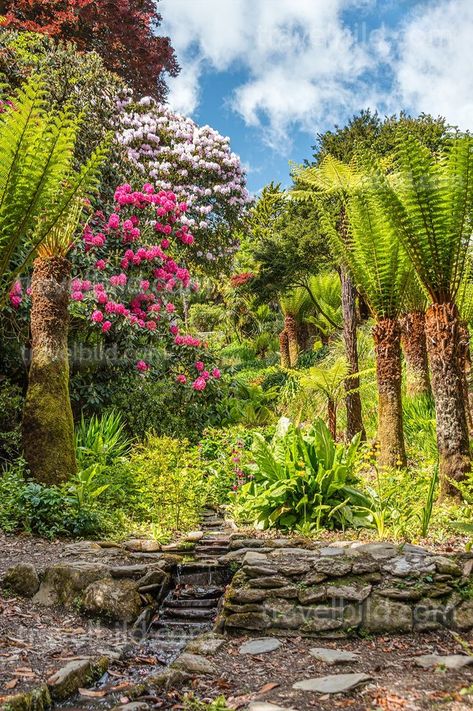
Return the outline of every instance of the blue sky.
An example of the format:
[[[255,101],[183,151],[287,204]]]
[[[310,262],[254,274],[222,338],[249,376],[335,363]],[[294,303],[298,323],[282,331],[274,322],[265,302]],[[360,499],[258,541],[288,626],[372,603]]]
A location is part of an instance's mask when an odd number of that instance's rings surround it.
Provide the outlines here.
[[[421,111],[444,115],[453,124],[473,130],[473,0],[161,0],[159,8],[164,20],[164,31],[170,35],[182,68],[178,78],[170,82],[170,104],[177,111],[190,115],[200,124],[207,123],[231,138],[232,147],[247,168],[249,188],[255,193],[271,180],[289,184],[289,161],[300,162],[309,157],[317,133],[345,123],[355,112],[368,107],[390,114],[404,109],[415,115]]]

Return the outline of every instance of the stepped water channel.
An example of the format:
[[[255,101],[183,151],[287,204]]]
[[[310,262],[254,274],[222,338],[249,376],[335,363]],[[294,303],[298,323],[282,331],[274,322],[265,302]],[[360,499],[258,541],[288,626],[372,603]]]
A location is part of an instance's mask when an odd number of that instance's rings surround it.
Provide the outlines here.
[[[195,546],[190,560],[178,564],[172,578],[172,585],[162,604],[156,609],[148,608],[132,630],[132,640],[125,648],[121,656],[123,667],[123,682],[139,683],[146,675],[159,674],[177,658],[189,642],[213,628],[226,587],[232,576],[229,566],[219,563],[218,559],[229,551],[230,538],[223,519],[212,509],[203,509],[201,527],[204,535]],[[116,695],[99,698],[89,698],[77,695],[63,702],[55,704],[55,708],[74,709],[109,709],[118,703]],[[98,691],[117,684],[117,673],[113,679],[107,671],[93,688]],[[142,659],[150,660],[155,659],[157,664],[143,666]],[[126,696],[126,691],[121,692]]]

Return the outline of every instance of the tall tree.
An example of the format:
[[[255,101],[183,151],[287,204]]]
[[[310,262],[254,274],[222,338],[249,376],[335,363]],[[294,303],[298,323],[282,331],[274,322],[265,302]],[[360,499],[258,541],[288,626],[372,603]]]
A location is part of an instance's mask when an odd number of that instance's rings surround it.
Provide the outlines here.
[[[162,37],[157,34],[162,18],[157,9],[155,0],[63,0],[8,0],[2,4],[2,24],[7,27],[46,34],[57,39],[73,41],[81,51],[96,51],[103,59],[108,69],[123,77],[140,96],[148,94],[162,101],[167,93],[165,74],[176,76],[180,70],[169,37]]]
[[[401,312],[403,295],[408,272],[406,255],[390,223],[379,204],[374,183],[363,179],[363,174],[359,169],[350,167],[328,155],[317,168],[307,168],[297,175],[298,180],[312,196],[317,194],[321,212],[322,224],[334,248],[358,289],[362,292],[376,321],[373,331],[375,345],[378,393],[378,437],[380,449],[379,465],[391,468],[406,465],[406,459],[402,421],[401,383],[402,378],[399,316]],[[342,231],[337,218],[327,207],[334,194],[342,196],[346,218]]]
[[[431,395],[431,388],[429,371],[425,330],[425,313],[428,303],[426,296],[421,288],[414,270],[407,283],[404,304],[405,310],[400,319],[401,329],[401,340],[406,366],[406,384],[407,394],[412,397]]]
[[[473,137],[469,135],[453,137],[444,147],[437,158],[417,139],[405,130],[400,137],[396,155],[396,171],[389,177],[373,159],[369,166],[370,180],[376,184],[379,204],[395,232],[407,251],[420,281],[429,297],[430,305],[426,312],[426,332],[437,418],[437,435],[441,481],[443,493],[458,494],[454,482],[464,480],[471,467],[466,411],[460,368],[461,354],[461,321],[456,303],[456,299],[469,264],[468,258],[471,247],[471,227],[473,215]]]

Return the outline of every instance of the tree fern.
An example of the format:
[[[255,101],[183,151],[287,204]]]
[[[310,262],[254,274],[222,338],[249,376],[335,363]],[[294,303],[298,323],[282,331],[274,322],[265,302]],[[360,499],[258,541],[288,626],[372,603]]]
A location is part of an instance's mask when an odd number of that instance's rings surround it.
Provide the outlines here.
[[[33,256],[37,247],[54,227],[69,214],[71,206],[80,196],[84,196],[97,186],[100,165],[105,155],[106,145],[98,147],[87,163],[77,173],[73,168],[73,155],[80,119],[67,107],[60,113],[48,112],[46,108],[44,81],[39,77],[33,76],[17,93],[10,108],[0,115],[0,304],[4,301],[13,280]]]

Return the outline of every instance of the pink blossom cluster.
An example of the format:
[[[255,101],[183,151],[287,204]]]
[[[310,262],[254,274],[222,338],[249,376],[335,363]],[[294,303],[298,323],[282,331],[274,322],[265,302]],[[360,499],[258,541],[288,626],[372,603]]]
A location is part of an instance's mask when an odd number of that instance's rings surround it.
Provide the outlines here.
[[[19,308],[23,300],[23,288],[21,283],[19,280],[14,283],[9,293],[9,299],[11,306],[15,309]]]
[[[107,216],[100,212],[95,214],[84,231],[83,241],[73,258],[88,274],[93,273],[94,279],[73,278],[71,285],[71,297],[75,308],[88,316],[93,327],[107,333],[138,339],[140,345],[150,338],[158,338],[172,349],[179,347],[182,362],[189,361],[192,352],[205,349],[206,345],[193,335],[180,333],[175,298],[179,291],[198,288],[179,257],[179,249],[192,244],[194,239],[188,225],[182,221],[187,209],[187,201],[178,200],[175,192],[170,190],[157,190],[147,182],[140,191],[135,191],[127,184],[120,186],[115,193],[115,204],[112,213]],[[215,367],[209,374],[204,368],[192,382],[192,388],[198,391],[204,389],[210,379],[218,380],[220,373]],[[135,362],[136,370],[145,375],[152,367],[142,357]],[[192,380],[180,372],[185,382]]]
[[[210,371],[205,368],[205,363],[202,361],[197,361],[193,364],[197,371],[197,375],[192,383],[192,388],[196,391],[203,391],[207,386],[208,381],[212,378],[216,380],[220,379],[221,373],[218,368],[214,368]],[[177,375],[176,382],[185,385],[187,382],[187,377],[182,373]]]

